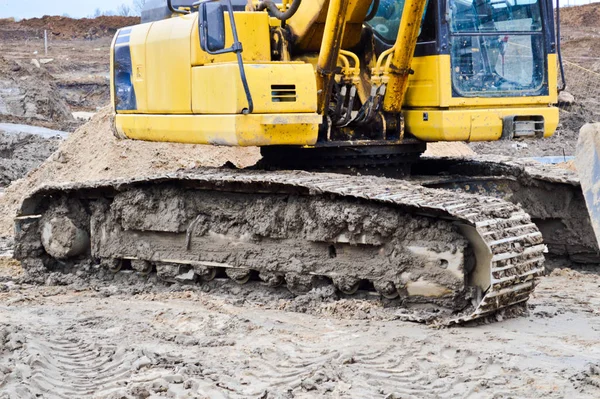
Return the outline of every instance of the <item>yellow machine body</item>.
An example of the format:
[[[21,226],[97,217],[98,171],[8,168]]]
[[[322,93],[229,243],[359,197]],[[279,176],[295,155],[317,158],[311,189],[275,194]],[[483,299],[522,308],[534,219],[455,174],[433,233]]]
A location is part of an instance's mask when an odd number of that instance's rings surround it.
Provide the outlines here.
[[[312,146],[317,144],[326,111],[319,111],[319,100],[327,88],[321,88],[321,84],[330,84],[332,78],[321,77],[323,53],[310,53],[319,50],[317,43],[336,43],[340,48],[357,47],[360,42],[361,21],[371,2],[355,0],[346,5],[340,0],[324,1],[305,1],[288,24],[300,52],[287,61],[272,60],[272,32],[281,24],[265,12],[247,11],[234,13],[248,84],[254,100],[254,112],[248,116],[243,114],[247,102],[235,54],[211,55],[200,48],[198,12],[123,29],[116,34],[111,55],[112,81],[118,81],[117,64],[123,64],[123,53],[130,64],[132,89],[135,94],[135,106],[117,109],[115,121],[117,131],[124,137],[141,140],[238,146],[262,146],[281,145]],[[408,87],[399,91],[387,90],[385,105],[401,101],[405,129],[399,137],[404,137],[405,132],[422,141],[493,141],[502,138],[507,120],[530,120],[539,124],[538,138],[553,135],[558,123],[558,109],[551,105],[557,102],[557,63],[555,54],[546,54],[548,93],[542,96],[472,97],[453,96],[451,55],[443,54],[411,57],[407,58],[412,73],[394,71],[394,60],[381,67],[383,73],[370,80],[394,83],[398,74],[406,74]],[[328,7],[342,7],[347,16],[335,22],[328,20]],[[233,41],[229,19],[226,13],[225,20],[226,43],[229,47]],[[423,11],[423,0],[410,0],[405,7],[420,6],[415,12]],[[351,64],[336,63],[344,71],[352,70]],[[361,72],[362,85],[369,77],[364,76],[367,66],[363,65]],[[345,78],[359,80],[357,70],[354,76],[348,71]],[[112,83],[111,92],[114,104],[117,90]],[[373,58],[368,66],[373,67],[377,58]]]
[[[117,131],[125,137],[138,140],[239,146],[294,145],[314,145],[322,118],[316,111],[316,86],[313,65],[298,62],[270,62],[269,19],[267,13],[235,13],[238,32],[244,43],[244,57],[246,73],[255,102],[254,114],[242,116],[241,111],[247,104],[237,64],[231,54],[214,56],[201,51],[198,30],[198,13],[179,17],[132,27],[129,36],[117,34],[112,48],[129,47],[133,74],[131,81],[136,97],[136,109],[118,111],[115,121]],[[111,60],[114,75],[115,54],[113,50]],[[230,45],[233,38],[226,37]]]
[[[436,55],[434,56],[415,57],[411,66],[415,73],[410,77],[408,89],[404,100],[403,113],[407,132],[424,141],[495,141],[500,139],[502,135],[504,118],[512,116],[539,116],[543,118],[544,124],[543,137],[550,137],[556,130],[559,120],[558,108],[551,105],[557,102],[557,85],[549,85],[549,94],[545,96],[532,96],[488,98],[484,97],[468,98],[452,96],[450,55]],[[548,54],[548,82],[557,82],[556,54]]]

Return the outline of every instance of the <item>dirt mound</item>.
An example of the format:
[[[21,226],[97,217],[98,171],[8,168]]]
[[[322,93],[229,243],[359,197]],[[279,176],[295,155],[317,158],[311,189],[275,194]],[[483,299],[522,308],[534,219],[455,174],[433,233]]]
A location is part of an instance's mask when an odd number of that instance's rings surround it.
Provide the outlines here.
[[[567,90],[577,98],[579,93],[573,92],[574,88],[579,88],[580,85],[585,85],[587,79],[580,79],[580,75],[591,75],[592,80],[597,81],[600,71],[600,62],[596,55],[600,53],[600,40],[598,35],[591,34],[588,36],[583,36],[575,29],[565,29],[561,46],[564,59],[564,64],[567,83]],[[593,88],[584,86],[582,91],[588,92]]]
[[[475,152],[466,144],[462,142],[438,142],[434,143],[428,143],[427,150],[424,154],[426,156],[439,157],[443,157],[470,156],[475,155]]]
[[[562,24],[566,26],[581,27],[600,27],[600,4],[595,3],[571,7],[563,7],[560,11],[560,16]]]
[[[569,161],[557,164],[556,166],[560,168],[570,170],[576,172],[578,172],[577,171],[574,160],[571,160]]]
[[[114,35],[118,29],[127,26],[135,25],[140,23],[140,17],[102,16],[91,19],[87,18],[77,19],[59,16],[44,16],[41,18],[26,19],[16,22],[12,19],[0,19],[0,31],[3,39],[20,38],[27,34],[37,36],[43,35],[43,30],[48,30],[52,39],[92,39]]]
[[[24,61],[18,61],[10,60],[0,57],[0,122],[21,123],[31,125],[36,125],[61,130],[68,130],[75,121],[66,103],[60,94],[54,77],[43,69]]]
[[[81,182],[102,179],[151,175],[183,168],[192,168],[202,166],[219,167],[230,161],[238,167],[245,167],[255,164],[260,158],[259,149],[254,147],[243,148],[208,146],[170,143],[158,143],[116,139],[112,133],[111,110],[107,107],[100,112],[88,123],[72,134],[49,159],[25,178],[14,182],[6,189],[5,194],[0,200],[0,235],[12,235],[12,221],[23,198],[31,191],[44,183],[61,182]]]
[[[38,166],[48,158],[58,147],[62,141],[61,136],[46,137],[26,132],[20,132],[4,131],[2,124],[0,124],[0,187],[4,187],[13,181],[22,178],[31,170]]]

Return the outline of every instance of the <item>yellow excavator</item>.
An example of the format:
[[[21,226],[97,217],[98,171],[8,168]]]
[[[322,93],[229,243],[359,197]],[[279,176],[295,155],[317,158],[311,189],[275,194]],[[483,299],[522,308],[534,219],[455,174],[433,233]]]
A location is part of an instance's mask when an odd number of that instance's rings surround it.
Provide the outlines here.
[[[558,125],[557,92],[557,40],[551,0],[359,0],[169,1],[150,0],[142,16],[142,24],[118,30],[111,48],[112,99],[115,111],[115,134],[121,138],[185,143],[261,147],[263,161],[247,170],[201,168],[159,176],[43,187],[26,199],[17,222],[16,255],[29,270],[74,271],[91,264],[103,274],[128,269],[170,281],[208,283],[225,275],[241,285],[254,280],[274,287],[284,284],[296,295],[322,284],[333,284],[343,297],[364,291],[414,310],[449,324],[478,319],[526,301],[544,269],[544,244],[538,227],[520,206],[501,199],[471,194],[474,180],[462,180],[462,191],[443,190],[457,184],[456,165],[438,164],[437,178],[427,183],[407,180],[412,170],[424,167],[420,157],[429,141],[489,141],[549,137]],[[487,168],[489,184],[495,176],[496,169]],[[495,184],[497,190],[506,190],[511,184]]]
[[[487,141],[526,136],[550,137],[558,125],[557,92],[556,44],[552,8],[546,0],[426,1],[363,0],[345,1],[296,0],[278,5],[270,1],[253,4],[202,2],[182,9],[169,3],[165,7],[178,16],[120,30],[116,36],[112,55],[117,132],[124,137],[141,140],[262,147],[265,157],[305,165],[306,157],[328,159],[367,147],[373,153],[407,160],[424,150],[426,141]]]

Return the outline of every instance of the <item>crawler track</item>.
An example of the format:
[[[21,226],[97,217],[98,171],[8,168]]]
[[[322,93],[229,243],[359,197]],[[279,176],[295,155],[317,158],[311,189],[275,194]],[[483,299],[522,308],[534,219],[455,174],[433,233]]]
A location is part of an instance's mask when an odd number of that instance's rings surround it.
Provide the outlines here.
[[[352,291],[365,282],[387,297],[397,297],[407,305],[429,303],[444,309],[438,321],[447,324],[460,323],[490,315],[502,309],[527,301],[536,284],[535,278],[543,272],[544,247],[541,234],[528,215],[516,205],[497,199],[422,187],[400,180],[321,173],[240,171],[219,169],[204,169],[138,179],[105,181],[42,187],[24,201],[16,226],[15,256],[26,267],[39,267],[40,260],[48,270],[57,270],[66,264],[95,261],[114,267],[125,260],[141,272],[150,272],[153,266],[160,276],[194,280],[214,277],[213,269],[222,267],[233,280],[243,283],[252,271],[268,282],[304,287],[315,278],[330,279],[341,291]],[[88,247],[78,248],[85,240],[74,243],[77,230],[89,234]]]
[[[587,264],[600,264],[599,248],[596,241],[580,184],[576,173],[550,165],[543,165],[538,162],[499,156],[486,155],[467,158],[425,158],[414,166],[411,181],[432,188],[444,188],[472,194],[492,196],[518,204],[529,214],[542,233],[550,255],[568,259],[573,262]]]

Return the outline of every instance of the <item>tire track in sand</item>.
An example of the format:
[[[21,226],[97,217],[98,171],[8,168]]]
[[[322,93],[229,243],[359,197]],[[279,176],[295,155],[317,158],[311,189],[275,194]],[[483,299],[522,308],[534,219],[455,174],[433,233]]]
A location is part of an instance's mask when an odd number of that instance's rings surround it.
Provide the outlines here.
[[[451,345],[437,346],[428,341],[400,340],[393,344],[374,342],[368,347],[353,341],[351,336],[340,334],[327,334],[315,342],[298,341],[280,342],[276,346],[267,344],[258,350],[254,348],[244,348],[246,366],[235,375],[227,377],[224,369],[220,377],[232,397],[260,397],[265,391],[275,395],[282,395],[290,391],[299,392],[320,397],[374,397],[431,398],[478,397],[478,384],[486,381],[494,385],[495,376],[502,373],[511,373],[486,356],[462,350]],[[505,386],[493,386],[491,392],[501,393]],[[336,342],[333,350],[331,342]],[[467,380],[461,377],[467,375]]]
[[[133,363],[140,356],[123,348],[118,349],[114,346],[103,346],[74,339],[61,339],[48,341],[31,336],[27,343],[27,351],[29,355],[28,364],[31,369],[30,388],[35,391],[50,393],[54,396],[64,398],[87,397],[122,387],[131,377],[133,373],[132,369]]]

